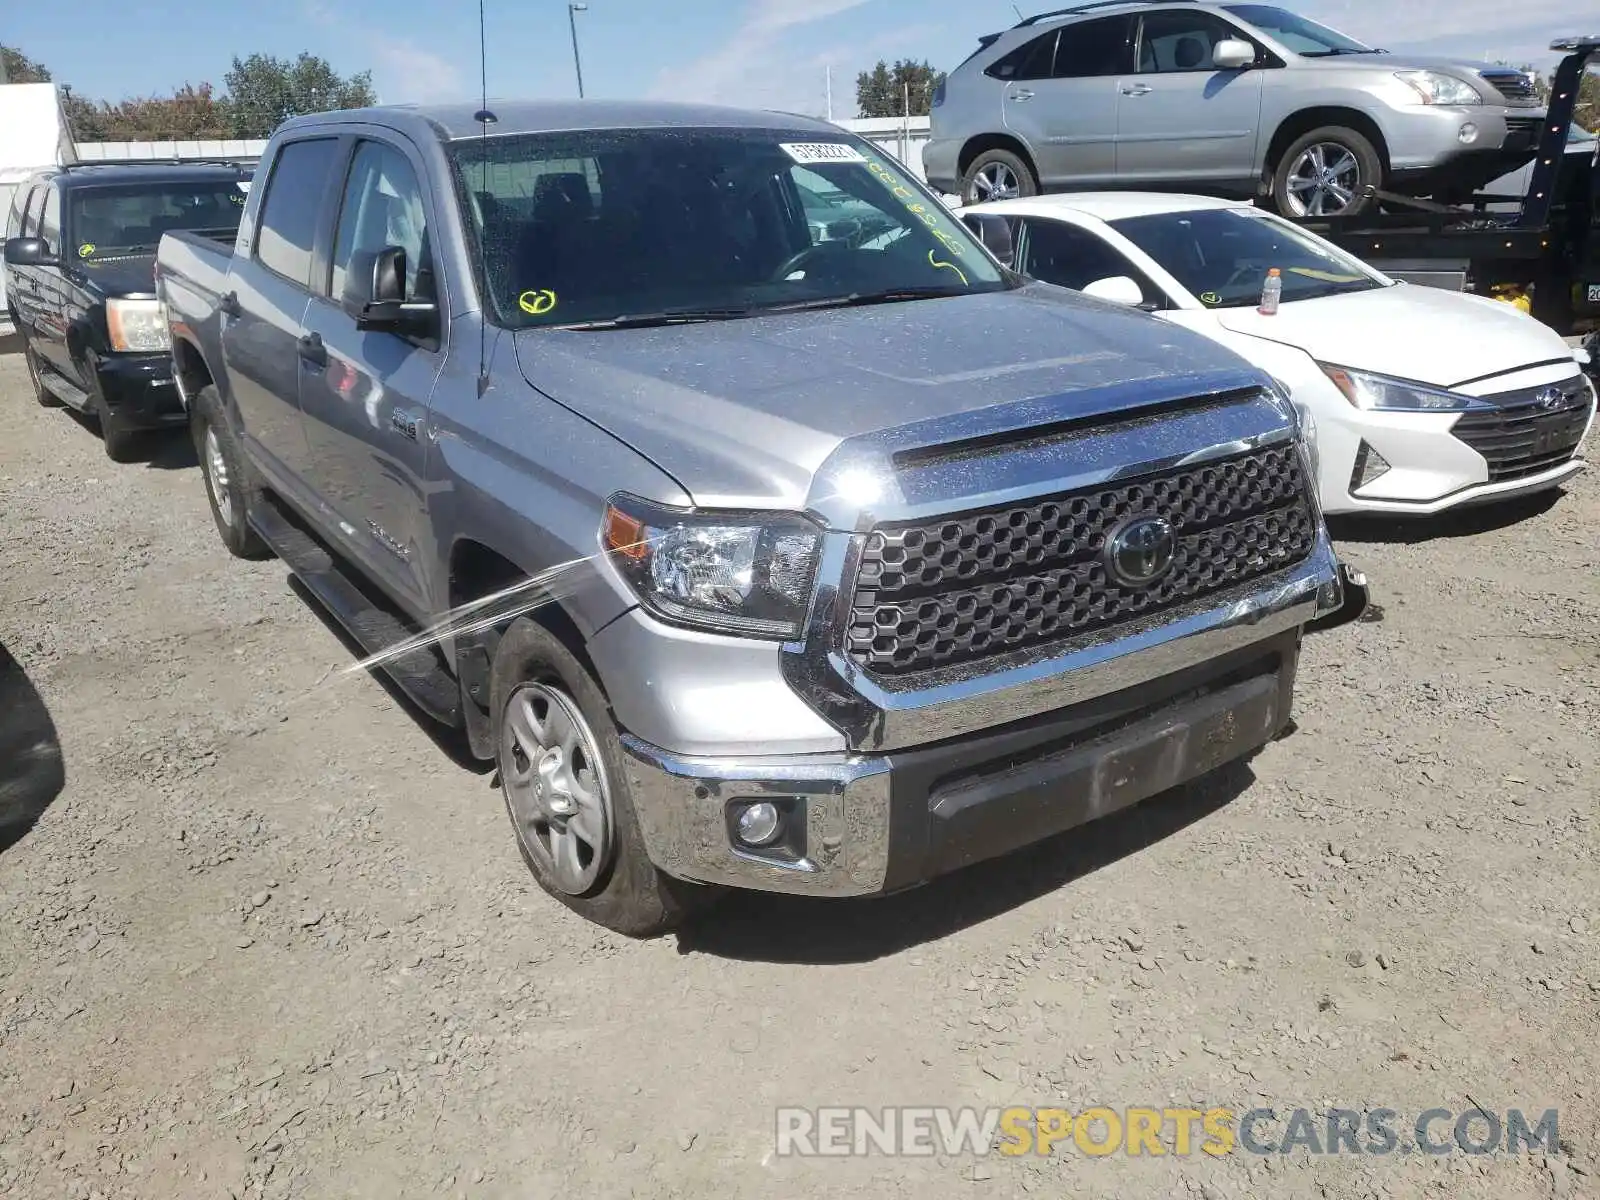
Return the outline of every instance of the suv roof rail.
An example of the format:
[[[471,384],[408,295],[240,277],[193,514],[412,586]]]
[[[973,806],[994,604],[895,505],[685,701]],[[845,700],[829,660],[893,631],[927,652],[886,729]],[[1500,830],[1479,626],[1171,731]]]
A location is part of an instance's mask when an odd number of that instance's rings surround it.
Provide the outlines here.
[[[253,169],[259,159],[148,157],[150,158],[88,159],[60,165],[59,169],[66,172],[105,166],[121,167],[127,166],[222,166],[240,169]]]
[[[1042,21],[1057,17],[1075,15],[1101,8],[1112,7],[1133,6],[1144,4],[1169,2],[1169,0],[1088,0],[1088,2],[1036,14],[1030,17],[1025,18],[1011,28],[1021,28],[1034,25]]]

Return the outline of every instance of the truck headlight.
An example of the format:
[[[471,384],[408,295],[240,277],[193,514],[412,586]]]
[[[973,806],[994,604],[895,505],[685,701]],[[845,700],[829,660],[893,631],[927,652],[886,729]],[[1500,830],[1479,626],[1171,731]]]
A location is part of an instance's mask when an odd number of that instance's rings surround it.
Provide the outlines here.
[[[647,609],[670,622],[738,635],[783,639],[798,637],[803,630],[819,558],[821,530],[809,521],[794,514],[703,511],[669,508],[626,495],[616,495],[607,506],[600,535],[603,548]]]
[[[1477,398],[1426,385],[1319,362],[1320,367],[1352,406],[1360,409],[1423,412],[1458,412],[1470,409],[1494,407]]]
[[[1482,105],[1482,97],[1469,83],[1454,76],[1430,70],[1396,72],[1397,77],[1411,87],[1419,95],[1421,103],[1429,105],[1458,106]]]
[[[170,333],[160,302],[155,299],[109,299],[106,303],[107,327],[111,349],[120,352],[160,352],[170,349]]]

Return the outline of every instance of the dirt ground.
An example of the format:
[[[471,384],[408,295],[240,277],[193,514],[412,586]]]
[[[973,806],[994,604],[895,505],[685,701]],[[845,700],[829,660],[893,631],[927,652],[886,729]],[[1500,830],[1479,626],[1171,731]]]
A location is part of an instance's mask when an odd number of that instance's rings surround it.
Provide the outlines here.
[[[1600,964],[1595,802],[1600,788],[1600,475],[1545,503],[1425,526],[1338,528],[1344,553],[1371,575],[1384,618],[1312,638],[1302,659],[1297,732],[1244,766],[1038,848],[885,901],[837,903],[739,895],[678,936],[638,944],[586,924],[543,896],[525,872],[492,780],[367,674],[342,674],[355,655],[293,588],[281,564],[232,561],[217,541],[192,455],[178,438],[153,444],[150,462],[116,467],[77,420],[35,406],[15,352],[0,358],[0,1197],[20,1198],[734,1196],[1493,1197],[1600,1196]],[[1051,1156],[785,1157],[773,1154],[777,1106],[1010,1105],[1394,1109],[1403,1131],[1425,1109],[1559,1111],[1561,1153],[1089,1156],[1068,1143]]]

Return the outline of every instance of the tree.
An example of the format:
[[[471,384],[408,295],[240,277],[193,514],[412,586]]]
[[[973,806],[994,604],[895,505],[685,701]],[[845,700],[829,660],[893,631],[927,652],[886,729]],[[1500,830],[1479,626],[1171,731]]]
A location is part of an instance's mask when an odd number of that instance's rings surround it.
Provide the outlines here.
[[[242,60],[235,56],[225,79],[228,92],[227,111],[231,136],[238,138],[265,138],[282,122],[290,117],[306,113],[362,107],[376,102],[369,70],[344,79],[323,59],[303,51],[294,61],[257,53]]]
[[[857,79],[857,102],[861,117],[898,117],[906,115],[908,98],[910,116],[927,116],[931,110],[932,95],[935,88],[944,78],[943,72],[936,72],[927,61],[899,60],[891,66],[881,59],[872,70],[860,72]]]
[[[0,81],[16,84],[50,82],[52,77],[48,69],[41,63],[30,58],[19,49],[0,44]]]

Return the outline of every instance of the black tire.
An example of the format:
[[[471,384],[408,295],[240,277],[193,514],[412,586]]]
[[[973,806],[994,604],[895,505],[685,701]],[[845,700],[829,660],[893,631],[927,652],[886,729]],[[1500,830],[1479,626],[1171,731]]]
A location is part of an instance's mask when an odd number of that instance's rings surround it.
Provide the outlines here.
[[[213,385],[207,385],[196,394],[190,404],[190,426],[206,487],[207,496],[219,535],[230,553],[242,559],[255,560],[271,557],[271,552],[247,521],[248,510],[257,499],[259,487],[223,413],[219,396]],[[213,441],[222,461],[220,472],[211,457]]]
[[[139,460],[145,441],[142,432],[125,428],[98,397],[96,403],[96,416],[105,453],[111,461],[121,464],[131,463]]]
[[[1361,133],[1348,127],[1328,126],[1311,130],[1290,144],[1274,166],[1272,180],[1272,200],[1277,212],[1292,219],[1308,216],[1356,215],[1369,209],[1373,202],[1363,194],[1367,185],[1382,187],[1384,182],[1382,160],[1372,142]],[[1314,196],[1307,202],[1303,193],[1298,195],[1290,187],[1298,169],[1313,164],[1301,164],[1308,152],[1317,146],[1336,147],[1353,160],[1354,174],[1342,171],[1335,173],[1338,180],[1354,180],[1345,187],[1353,197],[1348,204],[1338,209],[1331,209],[1324,198],[1320,205],[1325,211],[1312,211],[1320,206]],[[1330,169],[1344,162],[1344,157],[1325,152],[1322,159]]]
[[[519,618],[509,627],[496,648],[490,675],[491,714],[499,775],[520,850],[532,874],[546,892],[585,918],[630,937],[647,938],[668,932],[713,894],[711,889],[678,881],[659,871],[648,857],[632,801],[620,741],[604,694],[582,665],[555,635],[529,618]],[[508,707],[525,685],[545,685],[574,702],[599,750],[603,768],[603,785],[610,801],[609,858],[588,890],[578,896],[562,888],[528,845],[516,817],[507,783],[510,750],[507,729]]]
[[[62,402],[44,387],[37,356],[30,344],[24,336],[22,349],[24,361],[37,402],[41,407],[50,408],[62,407]]]
[[[986,200],[1016,197],[1030,197],[1039,194],[1039,183],[1030,165],[1012,150],[992,149],[979,154],[969,165],[961,182],[961,198],[964,205],[980,203]],[[985,179],[992,176],[996,184],[1003,183],[1008,177],[1015,182],[1015,193],[1006,190],[997,195],[991,188],[984,186]]]

